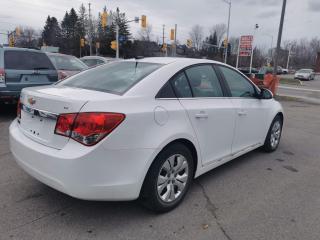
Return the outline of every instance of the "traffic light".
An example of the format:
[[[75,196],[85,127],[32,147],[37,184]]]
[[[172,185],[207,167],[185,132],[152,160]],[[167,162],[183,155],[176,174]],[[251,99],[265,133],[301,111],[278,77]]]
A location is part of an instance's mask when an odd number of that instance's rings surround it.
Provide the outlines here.
[[[118,49],[117,48],[117,43],[114,39],[114,41],[112,41],[110,47],[114,50]]]
[[[175,38],[175,30],[173,29],[171,29],[170,34],[170,40],[174,40]]]
[[[14,36],[11,35],[9,39],[9,45],[10,47],[14,47],[15,43],[15,41]]]
[[[86,39],[82,38],[80,40],[80,47],[84,47],[85,45],[85,40]]]
[[[101,16],[101,24],[104,29],[107,25],[108,23],[108,13],[105,11],[104,11]]]
[[[225,38],[223,44],[226,49],[228,46],[228,40],[229,39]]]
[[[18,27],[16,27],[15,32],[16,36],[19,37],[21,36],[21,29]]]
[[[191,39],[187,39],[187,47],[191,48],[192,46],[192,40]]]
[[[147,22],[146,15],[142,15],[141,18],[141,26],[142,28],[146,28],[147,24]]]

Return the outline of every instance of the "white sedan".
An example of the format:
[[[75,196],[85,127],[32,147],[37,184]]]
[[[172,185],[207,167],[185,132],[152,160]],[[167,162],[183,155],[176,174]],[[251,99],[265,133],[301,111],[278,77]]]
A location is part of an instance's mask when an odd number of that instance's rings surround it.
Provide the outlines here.
[[[294,76],[295,79],[304,80],[314,80],[315,78],[315,72],[311,69],[301,69],[297,71]]]
[[[142,59],[115,62],[82,72],[54,85],[23,89],[18,110],[18,118],[10,125],[10,142],[11,150],[18,164],[28,173],[40,181],[60,191],[77,198],[89,200],[131,200],[140,198],[144,205],[158,212],[170,211],[183,200],[193,179],[208,171],[241,155],[260,147],[269,152],[276,150],[280,141],[284,115],[280,103],[274,100],[270,91],[259,89],[241,73],[228,65],[208,60],[176,58],[146,58]]]

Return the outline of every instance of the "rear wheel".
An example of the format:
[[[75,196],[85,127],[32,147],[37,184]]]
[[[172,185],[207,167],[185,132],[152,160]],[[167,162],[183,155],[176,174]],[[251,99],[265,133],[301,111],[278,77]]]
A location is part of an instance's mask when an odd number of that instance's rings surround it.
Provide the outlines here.
[[[278,114],[274,119],[271,125],[264,143],[263,148],[266,152],[272,152],[276,150],[277,149],[280,142],[282,131],[282,127],[283,123],[282,119]]]
[[[159,153],[149,170],[143,185],[141,199],[143,205],[152,210],[158,212],[167,212],[179,205],[182,201],[188,190],[193,177],[194,166],[191,152],[184,144],[176,143],[169,146]]]

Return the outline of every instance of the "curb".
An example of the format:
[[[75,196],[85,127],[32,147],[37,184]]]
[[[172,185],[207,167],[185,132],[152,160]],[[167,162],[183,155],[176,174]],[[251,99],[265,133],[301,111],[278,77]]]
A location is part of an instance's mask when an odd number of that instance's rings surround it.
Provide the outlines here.
[[[303,102],[315,105],[320,105],[320,99],[304,97],[288,95],[286,95],[280,94],[282,95],[276,95],[275,98],[277,100],[288,101],[292,101]]]

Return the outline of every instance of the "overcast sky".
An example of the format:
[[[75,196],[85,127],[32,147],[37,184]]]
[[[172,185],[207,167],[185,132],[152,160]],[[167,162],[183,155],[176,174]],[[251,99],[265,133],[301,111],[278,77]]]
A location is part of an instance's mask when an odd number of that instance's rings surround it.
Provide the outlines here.
[[[227,23],[228,5],[221,0],[106,0],[91,0],[93,16],[97,16],[105,4],[108,9],[120,8],[121,12],[125,12],[129,19],[145,14],[148,22],[153,28],[153,33],[155,38],[162,35],[162,25],[165,24],[166,28],[166,37],[169,37],[169,29],[173,27],[175,23],[178,24],[178,31],[177,38],[183,43],[188,38],[190,30],[194,24],[202,25],[207,35],[211,26],[218,23]],[[270,35],[274,36],[274,46],[276,41],[282,3],[282,0],[232,0],[232,8],[230,34],[237,37],[243,34],[249,34],[253,32],[254,25],[257,23],[261,26],[257,34],[256,42],[259,46],[268,47],[272,44]],[[0,17],[0,32],[4,32],[8,30],[13,30],[17,25],[30,26],[41,31],[48,15],[55,16],[60,22],[66,11],[73,7],[77,10],[82,2],[87,6],[87,2],[79,0],[1,0]],[[320,36],[319,26],[320,20],[320,0],[288,0],[287,5],[284,29],[283,35],[283,39],[291,39],[304,37],[308,38]],[[134,37],[140,25],[131,22],[130,26]],[[0,38],[0,43],[6,42],[6,37],[2,35]]]

